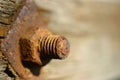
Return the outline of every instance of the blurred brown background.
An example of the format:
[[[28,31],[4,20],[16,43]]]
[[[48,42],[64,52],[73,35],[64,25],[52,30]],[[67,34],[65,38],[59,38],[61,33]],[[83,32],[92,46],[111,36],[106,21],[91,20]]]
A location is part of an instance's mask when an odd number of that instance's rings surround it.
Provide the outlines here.
[[[42,69],[42,75],[41,75],[44,79],[42,80],[120,80],[120,0],[35,0],[36,3],[39,8],[44,21],[46,22],[46,25],[52,32],[66,36],[70,42],[71,48],[70,54],[67,59],[61,61],[57,60],[53,60],[47,65]]]

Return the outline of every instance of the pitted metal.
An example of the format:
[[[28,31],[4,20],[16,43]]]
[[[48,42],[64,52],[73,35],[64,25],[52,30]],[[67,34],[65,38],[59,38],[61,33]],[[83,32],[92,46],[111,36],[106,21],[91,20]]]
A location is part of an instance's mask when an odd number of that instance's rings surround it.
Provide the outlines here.
[[[9,31],[7,32],[7,36],[2,40],[1,47],[2,52],[9,62],[11,66],[22,80],[39,80],[40,74],[40,67],[46,64],[52,59],[63,59],[67,57],[69,52],[69,44],[68,40],[64,37],[59,35],[55,35],[53,34],[44,27],[45,25],[42,23],[41,18],[39,14],[39,12],[36,7],[32,0],[25,0],[25,2],[23,6],[21,8],[14,22],[10,25],[11,27]],[[31,69],[34,68],[36,69]],[[32,66],[31,68],[31,64]]]

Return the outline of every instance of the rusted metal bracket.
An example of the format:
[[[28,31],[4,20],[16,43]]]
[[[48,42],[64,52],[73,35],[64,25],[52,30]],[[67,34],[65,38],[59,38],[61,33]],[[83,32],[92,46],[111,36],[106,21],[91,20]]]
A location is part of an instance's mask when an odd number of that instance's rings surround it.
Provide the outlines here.
[[[24,3],[19,12],[16,19],[11,26],[11,28],[8,32],[7,36],[6,37],[2,42],[1,45],[1,49],[3,53],[7,58],[9,62],[17,74],[18,74],[21,79],[26,80],[39,80],[40,72],[40,67],[46,64],[52,59],[63,59],[67,57],[69,52],[69,43],[65,37],[59,35],[55,35],[53,34],[44,27],[44,24],[43,24],[39,15],[39,13],[35,5],[32,0],[25,0]],[[31,68],[34,68],[33,71]],[[36,66],[37,68],[37,69],[35,68]],[[36,71],[38,72],[33,72]],[[35,64],[33,65],[31,64]],[[32,65],[32,67],[30,66]]]

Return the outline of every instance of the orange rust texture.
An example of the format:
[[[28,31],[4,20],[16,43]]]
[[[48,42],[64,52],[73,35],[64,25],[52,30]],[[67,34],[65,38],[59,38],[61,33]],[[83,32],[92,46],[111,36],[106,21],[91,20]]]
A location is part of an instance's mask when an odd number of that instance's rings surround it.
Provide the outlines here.
[[[19,51],[19,39],[30,31],[31,32],[32,30],[34,34],[34,30],[36,30],[40,28],[40,27],[43,28],[44,28],[42,23],[41,22],[39,14],[36,8],[36,7],[32,1],[33,0],[26,0],[25,4],[21,9],[16,19],[13,23],[11,28],[7,34],[6,38],[5,39],[2,43],[1,46],[3,54],[6,56],[9,62],[13,68],[17,73],[23,80],[39,80],[40,70],[40,68],[36,69],[38,71],[37,74],[38,72],[37,76],[32,72],[28,70],[26,70],[26,68],[21,61],[21,55]]]
[[[50,32],[44,28],[40,27],[39,28],[34,30],[32,27],[29,31],[28,29],[28,32],[23,33],[26,35],[22,35],[19,41],[20,49],[20,51],[22,55],[22,60],[35,62],[40,65],[42,65],[42,63],[39,56],[40,56],[40,53],[38,52],[39,48],[39,39],[44,36],[46,35],[50,35],[52,33]]]
[[[32,0],[26,0],[25,4],[24,5],[20,10],[16,19],[11,26],[11,28],[8,32],[7,35],[1,44],[1,48],[3,53],[7,58],[9,62],[15,71],[21,79],[26,80],[39,80],[41,66],[46,65],[52,58],[57,59],[62,59],[67,57],[69,52],[69,44],[66,38],[62,36],[57,35],[53,35],[51,32],[46,29],[41,21],[41,16],[40,18],[39,12]],[[34,68],[36,69],[33,69]]]

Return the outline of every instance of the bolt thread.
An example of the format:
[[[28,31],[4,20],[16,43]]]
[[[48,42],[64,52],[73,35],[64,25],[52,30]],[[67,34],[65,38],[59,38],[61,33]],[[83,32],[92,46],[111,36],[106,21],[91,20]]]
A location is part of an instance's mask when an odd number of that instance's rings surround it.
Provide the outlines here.
[[[39,48],[42,58],[57,58],[58,57],[56,52],[56,48],[58,37],[59,36],[53,36],[49,35],[51,36],[45,36],[40,39],[40,48]]]
[[[65,40],[67,39],[63,37],[58,35],[48,35],[50,36],[45,36],[41,37],[40,42],[39,50],[40,52],[40,56],[43,58],[47,59],[48,58],[61,59],[66,57],[68,52],[69,52],[69,49],[67,45],[66,46],[66,41],[68,45],[69,44],[67,40]],[[64,43],[65,41],[65,44],[60,44],[63,43]]]

